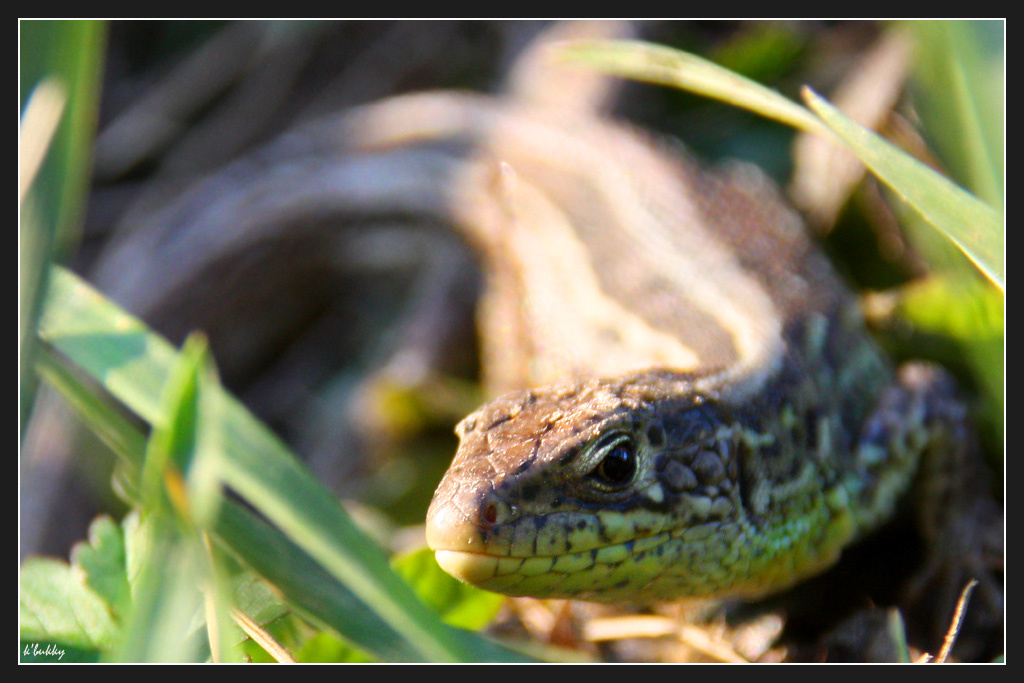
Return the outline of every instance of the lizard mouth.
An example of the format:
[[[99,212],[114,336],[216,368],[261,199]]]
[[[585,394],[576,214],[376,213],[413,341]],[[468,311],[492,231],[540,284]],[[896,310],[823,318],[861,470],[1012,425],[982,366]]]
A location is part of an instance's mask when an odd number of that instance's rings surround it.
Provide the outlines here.
[[[503,558],[497,556],[474,552],[453,550],[435,550],[435,558],[442,569],[452,576],[464,582],[477,586],[481,586],[499,574],[499,563]]]
[[[649,552],[672,542],[672,534],[668,531],[622,543],[597,547],[581,551],[550,555],[516,556],[493,554],[482,548],[478,550],[434,548],[436,560],[443,570],[459,580],[481,588],[509,595],[528,595],[536,597],[573,597],[610,581],[619,582],[628,574],[632,565],[649,563],[642,560],[643,556],[653,559]],[[605,600],[599,593],[590,599]]]
[[[490,555],[476,552],[451,550],[436,550],[435,556],[438,563],[446,572],[459,580],[479,588],[512,596],[521,595],[552,597],[568,597],[576,591],[563,593],[555,589],[572,575],[552,570],[556,557],[540,557],[526,558]]]

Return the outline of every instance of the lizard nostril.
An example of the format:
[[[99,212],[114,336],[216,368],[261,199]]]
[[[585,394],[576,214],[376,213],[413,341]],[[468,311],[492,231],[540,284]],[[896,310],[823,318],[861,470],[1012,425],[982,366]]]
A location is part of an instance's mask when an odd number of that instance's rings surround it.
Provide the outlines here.
[[[482,518],[487,524],[492,525],[497,521],[498,513],[496,505],[492,503],[484,507]]]

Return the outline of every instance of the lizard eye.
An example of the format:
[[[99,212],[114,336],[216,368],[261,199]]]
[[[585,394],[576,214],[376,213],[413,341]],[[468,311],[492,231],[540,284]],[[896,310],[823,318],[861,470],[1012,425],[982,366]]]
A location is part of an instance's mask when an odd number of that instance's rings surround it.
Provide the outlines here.
[[[620,488],[630,483],[637,469],[637,459],[633,439],[627,434],[617,433],[595,448],[599,453],[599,459],[590,476],[605,487]]]

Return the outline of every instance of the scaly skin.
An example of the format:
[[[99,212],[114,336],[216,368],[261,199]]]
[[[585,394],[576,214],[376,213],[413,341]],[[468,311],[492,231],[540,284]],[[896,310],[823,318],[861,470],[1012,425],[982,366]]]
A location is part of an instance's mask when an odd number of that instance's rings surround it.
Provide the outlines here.
[[[910,482],[929,435],[944,428],[946,416],[928,412],[935,385],[944,381],[937,369],[918,366],[903,371],[900,381],[883,392],[876,410],[864,419],[859,444],[852,441],[840,416],[822,409],[830,403],[828,395],[802,395],[788,388],[800,379],[786,376],[755,400],[735,406],[687,375],[653,372],[510,393],[484,406],[459,424],[460,450],[436,493],[427,517],[428,541],[445,570],[470,583],[505,594],[635,602],[728,595],[754,596],[781,589],[832,564],[844,546],[889,517]]]
[[[487,278],[481,318],[487,383],[499,396],[459,424],[460,447],[427,512],[427,538],[443,568],[466,582],[511,595],[647,602],[690,596],[757,595],[781,589],[834,563],[842,549],[887,519],[913,481],[922,457],[961,463],[970,434],[948,380],[938,368],[915,364],[895,373],[867,334],[854,301],[766,178],[745,165],[710,169],[588,112],[556,109],[535,102],[441,93],[396,98],[353,113],[342,131],[357,155],[413,149],[435,156],[442,217],[456,226],[480,252]],[[937,543],[942,557],[972,554],[974,540]]]

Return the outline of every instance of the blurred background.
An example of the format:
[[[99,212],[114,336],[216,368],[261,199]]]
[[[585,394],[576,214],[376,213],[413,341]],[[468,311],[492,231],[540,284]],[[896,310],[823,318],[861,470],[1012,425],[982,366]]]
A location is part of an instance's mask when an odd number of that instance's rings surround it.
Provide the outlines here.
[[[473,312],[480,279],[471,253],[448,230],[400,214],[369,226],[338,203],[330,153],[317,153],[316,141],[340,111],[398,93],[441,88],[498,93],[514,58],[545,28],[545,22],[357,21],[309,22],[28,22],[21,22],[20,101],[23,108],[48,73],[67,74],[66,112],[53,148],[66,156],[45,162],[40,179],[60,168],[80,169],[74,177],[41,182],[43,196],[22,209],[51,216],[52,232],[21,234],[22,332],[38,299],[26,297],[40,254],[66,264],[177,345],[194,329],[207,333],[224,384],[298,453],[323,482],[355,508],[393,549],[418,542],[426,504],[457,446],[452,426],[481,401]],[[741,158],[756,163],[790,191],[843,272],[862,290],[887,291],[933,272],[964,268],[958,251],[914,236],[874,182],[836,181],[824,195],[807,197],[806,178],[831,177],[797,144],[795,131],[723,104],[664,88],[628,83],[617,98],[614,115],[683,143],[708,160]],[[639,38],[698,53],[796,99],[804,83],[823,94],[866,104],[868,118],[956,177],[958,153],[916,136],[915,127],[930,116],[927,96],[911,101],[906,79],[928,75],[914,65],[911,48],[887,43],[888,27],[876,22],[647,22],[634,26]],[[65,557],[98,511],[122,512],[109,484],[112,458],[55,394],[35,385],[22,366],[21,555],[44,554]],[[951,364],[974,396],[991,446],[1002,457],[1002,305],[991,311],[982,300],[980,319],[967,334],[922,332],[906,319],[882,327],[896,356],[925,353]],[[1002,23],[979,27],[984,53],[1001,63]],[[953,294],[977,302],[969,283]],[[1002,70],[992,80],[1001,94]]]

